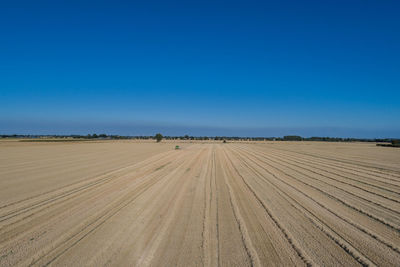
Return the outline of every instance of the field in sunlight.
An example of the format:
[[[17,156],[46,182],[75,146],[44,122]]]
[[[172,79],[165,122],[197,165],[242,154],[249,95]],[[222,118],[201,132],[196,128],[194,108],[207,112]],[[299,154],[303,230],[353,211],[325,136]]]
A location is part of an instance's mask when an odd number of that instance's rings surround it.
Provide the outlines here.
[[[35,142],[0,141],[0,266],[50,265],[91,266],[109,265],[126,266],[199,266],[320,265],[365,265],[398,266],[400,259],[400,149],[379,147],[372,143],[275,142],[245,143],[185,143],[118,141],[80,142]],[[174,150],[177,143],[182,149]]]

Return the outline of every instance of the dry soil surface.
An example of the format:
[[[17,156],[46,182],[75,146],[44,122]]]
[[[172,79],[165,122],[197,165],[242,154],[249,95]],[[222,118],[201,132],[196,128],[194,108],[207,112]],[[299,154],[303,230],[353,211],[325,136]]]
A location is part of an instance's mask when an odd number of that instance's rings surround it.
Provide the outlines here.
[[[181,143],[181,150],[174,150],[175,143],[140,143],[129,141],[38,143],[0,142],[0,266],[54,265],[75,266],[243,266],[352,266],[359,265],[400,266],[400,149],[374,146],[376,144],[307,142],[231,143]]]

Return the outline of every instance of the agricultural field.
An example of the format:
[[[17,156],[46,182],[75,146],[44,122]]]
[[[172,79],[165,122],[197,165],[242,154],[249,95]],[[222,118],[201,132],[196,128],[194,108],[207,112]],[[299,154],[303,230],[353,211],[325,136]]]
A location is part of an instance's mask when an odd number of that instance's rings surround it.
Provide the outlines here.
[[[0,266],[41,266],[45,265],[82,266],[336,266],[400,266],[400,148],[376,147],[373,143],[274,142],[244,143],[201,142],[196,143],[113,141],[79,142],[32,142],[0,141]]]

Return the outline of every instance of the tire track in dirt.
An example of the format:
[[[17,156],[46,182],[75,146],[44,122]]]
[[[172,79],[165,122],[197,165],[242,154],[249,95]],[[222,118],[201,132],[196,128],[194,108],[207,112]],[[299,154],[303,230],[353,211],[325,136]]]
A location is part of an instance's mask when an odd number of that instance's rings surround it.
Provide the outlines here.
[[[87,185],[91,185],[92,183],[96,183],[103,180],[107,180],[107,177],[111,175],[117,175],[121,173],[123,171],[127,173],[131,170],[130,169],[138,168],[137,164],[138,165],[143,164],[143,162],[146,162],[150,160],[148,158],[147,160],[127,166],[101,174],[89,179],[85,179],[84,181],[77,181],[71,184],[68,184],[62,187],[54,189],[50,191],[47,191],[37,195],[33,196],[0,206],[0,210],[10,206],[13,206],[21,203],[26,201],[30,201],[33,199],[41,197],[49,194],[56,193],[57,193],[57,198],[60,194],[64,193],[67,193],[72,190],[75,190],[79,188]],[[157,160],[163,160],[163,158],[168,156],[173,153],[174,153],[174,151],[170,151],[162,154],[163,155],[157,155],[152,157],[161,157],[161,158]],[[67,192],[63,192],[66,188],[81,184],[82,182],[83,184],[84,185],[78,187],[78,188],[73,188],[71,189]],[[107,176],[105,179],[103,176]],[[151,160],[150,163],[148,164],[151,164]]]
[[[398,227],[387,222],[385,222],[383,218],[377,217],[365,212],[361,209],[351,205],[344,201],[330,194],[315,186],[305,182],[284,171],[280,168],[278,168],[274,166],[267,162],[260,160],[262,159],[256,158],[262,162],[262,164],[266,164],[277,170],[282,173],[286,176],[316,190],[333,199],[339,202],[352,209],[362,213],[373,219],[378,221],[395,230],[395,233],[398,234],[400,230],[399,231]],[[279,162],[274,162],[273,160],[274,163],[279,165]]]
[[[222,171],[225,184],[228,188],[229,196],[230,203],[232,208],[235,220],[238,226],[240,231],[243,244],[244,247],[250,260],[251,266],[261,266],[261,264],[258,256],[256,250],[255,250],[250,237],[242,216],[238,207],[237,201],[233,193],[233,189],[228,180],[227,170],[224,168],[222,168]],[[226,163],[222,161],[226,159],[226,155],[224,152],[224,159],[220,161],[226,165]]]
[[[264,166],[260,165],[253,160],[254,164],[255,164],[262,169],[263,169],[269,173],[276,179],[285,184],[291,188],[302,194],[302,195],[311,200],[317,204],[322,208],[328,211],[332,214],[336,216],[338,218],[353,226],[362,232],[366,234],[372,238],[380,242],[384,245],[398,254],[399,254],[399,250],[397,246],[386,241],[365,229],[359,225],[358,225],[351,221],[342,217],[338,214],[324,205],[307,195],[303,192],[298,189],[294,186],[284,181],[276,175],[271,172],[267,169],[266,170]]]
[[[260,156],[261,158],[268,159],[276,163],[284,166],[287,168],[302,174],[302,175],[306,176],[311,179],[318,181],[336,189],[345,193],[351,195],[356,198],[358,198],[364,201],[368,202],[377,206],[381,209],[385,209],[389,211],[398,215],[400,214],[400,207],[396,206],[392,208],[386,206],[391,204],[389,203],[381,203],[375,202],[366,198],[344,189],[333,184],[329,183],[322,179],[319,179],[299,170],[293,167],[293,166],[306,171],[310,172],[319,176],[320,177],[324,177],[330,180],[340,183],[345,184],[376,196],[384,198],[388,200],[396,202],[397,201],[380,194],[360,188],[358,187],[325,175],[303,167],[303,166],[291,163],[279,157],[274,157],[275,161],[271,159],[271,155],[267,155],[264,153],[253,152]],[[375,196],[369,196],[373,198]]]
[[[202,148],[200,153],[198,153],[194,158],[189,158],[188,163],[181,168],[182,174],[175,177],[178,183],[179,181],[179,187],[177,187],[179,191],[173,198],[163,223],[158,229],[157,233],[146,248],[144,253],[142,254],[138,263],[136,264],[139,266],[149,266],[155,262],[154,258],[157,254],[159,259],[163,259],[161,264],[170,265],[176,265],[173,262],[180,258],[172,255],[182,249],[178,248],[173,251],[169,251],[172,245],[164,245],[165,241],[170,240],[170,237],[179,239],[181,241],[181,237],[179,232],[184,232],[184,225],[178,223],[186,220],[191,216],[178,216],[183,212],[190,212],[194,199],[194,194],[187,195],[187,191],[192,179],[188,179],[186,178],[191,177],[200,172],[201,164],[194,164],[200,161],[206,154],[206,149]],[[178,232],[174,232],[176,227],[180,228]],[[182,217],[182,221],[178,219]],[[182,245],[182,242],[177,243]]]
[[[51,216],[54,217],[58,215],[56,214],[61,214],[70,207],[82,202],[86,201],[87,198],[91,196],[96,195],[107,193],[108,189],[111,185],[110,182],[114,185],[123,182],[120,180],[130,180],[133,174],[135,179],[139,179],[144,176],[149,174],[150,171],[154,175],[160,172],[154,171],[156,165],[148,164],[147,161],[142,163],[139,172],[128,173],[109,181],[101,187],[97,187],[93,188],[89,191],[81,192],[79,196],[71,197],[68,199],[64,199],[60,202],[49,205],[41,209],[47,212],[47,217]],[[35,219],[34,216],[40,214],[40,211],[35,211],[33,214],[25,216],[17,221],[12,222],[7,225],[0,227],[0,233],[2,234],[3,242],[6,237],[10,238],[8,233],[4,231],[13,225],[22,222],[24,223],[24,226],[14,227],[13,232],[17,231],[22,232],[23,229],[30,228]],[[42,217],[46,218],[46,214],[41,216]],[[160,164],[158,160],[154,163]],[[182,156],[177,159],[184,157]],[[39,219],[38,219],[40,223],[40,217]],[[14,238],[16,235],[14,233]],[[72,201],[71,203],[68,201]],[[49,208],[53,208],[49,210]]]
[[[291,165],[308,171],[323,177],[327,178],[336,182],[350,186],[371,194],[372,194],[393,202],[400,203],[400,200],[398,200],[378,192],[371,190],[375,189],[380,188],[373,185],[369,184],[368,189],[364,187],[359,186],[349,182],[346,182],[342,180],[335,178],[331,177],[336,176],[346,179],[345,180],[354,180],[358,182],[357,180],[347,177],[331,171],[313,166],[314,165],[304,164],[303,162],[292,159],[289,159],[292,161],[285,161],[279,156],[273,155],[278,159],[287,163]],[[400,196],[400,194],[396,193],[395,193],[391,190],[387,190],[385,187],[384,191],[395,194]],[[331,176],[323,174],[324,173],[320,173],[323,172],[330,174]],[[320,171],[322,172],[320,172],[313,170],[315,169]],[[299,163],[297,164],[293,164],[293,162]],[[307,166],[309,168],[307,168],[303,166]],[[274,154],[269,154],[272,155]],[[302,165],[297,165],[300,164]],[[366,184],[365,182],[364,185]]]
[[[36,179],[43,188],[31,183],[21,190],[12,189],[22,194],[3,198],[0,208],[0,266],[6,266],[133,266],[338,266],[395,266],[400,260],[400,214],[396,185],[400,182],[391,169],[386,173],[384,165],[396,171],[394,152],[379,151],[374,167],[358,167],[357,163],[371,162],[373,152],[369,147],[340,156],[337,151],[349,151],[351,146],[329,146],[326,151],[321,150],[321,146],[286,143],[256,144],[213,142],[189,145],[177,150],[163,140],[162,144],[144,144],[127,149],[120,143],[83,146],[80,154],[79,146],[48,146],[37,167],[33,155],[41,151],[42,145],[28,146],[29,155],[18,156],[22,144],[15,151],[11,145],[7,150],[19,165],[9,167],[27,166],[27,183]],[[97,154],[117,149],[123,150],[115,152],[105,168],[85,171],[79,177],[79,170],[84,170],[87,163],[100,168],[103,161],[94,163]],[[2,178],[0,165],[0,186],[19,185],[8,177]],[[49,180],[52,173],[62,175],[60,185]],[[142,152],[131,149],[141,146],[150,157],[137,156]],[[66,174],[66,170],[57,170],[63,166],[71,168],[76,176]],[[52,159],[50,152],[62,153],[58,159]],[[8,170],[12,173],[24,173],[24,170]],[[3,153],[0,157],[12,162]],[[368,149],[367,156],[359,154]],[[34,193],[25,193],[32,187]],[[84,156],[84,161],[74,160]],[[103,153],[98,158],[106,159]],[[127,159],[131,157],[141,161]]]
[[[330,228],[327,224],[321,222],[319,218],[316,216],[287,193],[281,190],[279,187],[272,183],[268,182],[269,186],[273,187],[277,194],[281,196],[286,200],[287,200],[289,204],[303,214],[308,214],[303,212],[307,211],[310,214],[312,214],[314,218],[320,222],[318,225],[309,215],[307,217],[314,226],[326,235],[343,249],[347,253],[363,266],[375,266],[375,264],[373,263],[364,255],[339,236],[339,238],[334,236],[331,232],[335,233],[337,235],[335,231]],[[265,177],[255,169],[246,163],[242,162],[245,166],[247,168],[253,172],[256,175],[265,181]],[[242,179],[246,179],[243,177],[242,175]]]
[[[263,163],[261,164],[266,164],[271,167],[282,173],[286,176],[303,184],[318,191],[332,199],[333,199],[350,208],[361,213],[391,228],[397,232],[400,232],[400,227],[392,223],[385,220],[384,218],[378,217],[362,209],[350,204],[346,201],[338,198],[327,192],[309,183],[307,183],[286,172],[283,170],[274,166],[267,162],[260,159],[259,160]],[[273,160],[267,159],[271,161]],[[259,162],[258,165],[260,165]]]
[[[395,193],[397,195],[399,195],[399,191],[394,191],[390,188],[396,188],[400,191],[400,181],[397,180],[393,181],[395,183],[389,183],[388,180],[392,182],[392,179],[374,175],[365,176],[361,175],[357,171],[351,172],[345,171],[346,168],[342,167],[333,166],[332,164],[322,163],[316,160],[313,161],[302,158],[297,157],[286,154],[278,153],[278,156],[281,157],[289,158],[294,161],[298,160],[302,160],[301,164],[304,164],[313,168],[327,172],[344,178],[359,183],[371,186],[372,187],[379,188],[383,190]],[[331,168],[337,172],[328,171],[325,167]],[[350,178],[349,175],[358,177],[359,179]],[[325,169],[315,166],[318,165],[325,168]],[[337,173],[339,172],[343,173],[347,175],[344,175]],[[362,181],[364,180],[369,181],[369,182]],[[273,154],[272,152],[267,154]]]
[[[161,177],[158,173],[156,176],[153,172],[149,177],[149,179],[142,179],[137,180],[140,182],[135,186],[139,188],[144,186],[142,185],[147,185],[146,189],[147,188],[148,188],[156,182]],[[123,203],[126,198],[130,196],[129,191],[125,196],[121,197],[119,197],[119,200],[112,202],[117,203],[116,206],[119,203]],[[51,217],[55,224],[57,220],[57,216],[52,215],[51,213]],[[107,208],[103,209],[104,216],[106,216],[107,212],[109,212],[108,205]],[[56,210],[57,212],[61,214],[65,212],[64,208],[61,210]],[[98,193],[101,194],[96,197],[104,197],[104,191]],[[83,200],[80,206],[85,206],[85,198],[83,198]],[[42,225],[41,221],[37,222],[35,223],[39,226],[41,226]],[[132,194],[138,190],[135,188]],[[46,217],[42,221],[47,221]],[[33,230],[30,225],[31,227],[27,229]],[[182,154],[181,158],[185,157]],[[97,219],[99,220],[102,218],[100,217]],[[81,226],[85,228],[85,225]],[[30,222],[29,224],[28,222],[28,228],[29,226]],[[24,229],[22,230],[27,230],[25,229]]]
[[[336,243],[339,244],[341,248],[358,261],[362,264],[365,264],[372,261],[357,249],[351,245],[346,247],[346,246],[342,244],[350,244],[351,240],[347,239],[347,240],[342,238],[338,240],[335,240],[330,232],[337,233],[339,232],[333,230],[328,224],[324,224],[323,228],[318,227],[319,230],[321,230],[330,238]],[[325,209],[325,206],[319,203],[312,198],[311,198],[304,193],[298,190],[292,186],[291,188],[296,190],[298,192],[304,197],[306,197],[315,203],[319,206]],[[282,187],[272,183],[271,184],[277,191],[282,193],[288,196],[291,194],[282,191]],[[259,177],[265,179],[263,175],[258,171],[254,168],[247,164],[246,165],[247,167],[253,170],[253,172],[257,173]],[[280,178],[274,174],[269,172],[269,174],[277,180],[280,181]],[[309,210],[303,206],[299,201],[295,200],[296,203],[305,210]],[[327,211],[337,217],[339,216],[330,210]],[[291,184],[285,184],[290,187]],[[323,231],[329,228],[329,231]],[[316,216],[320,219],[321,216]],[[329,222],[333,220],[328,220]],[[361,259],[361,261],[358,260]]]
[[[331,173],[346,179],[353,177],[357,177],[357,179],[353,178],[353,182],[359,183],[359,178],[365,184],[369,183],[372,187],[381,186],[385,187],[386,186],[390,188],[384,188],[391,190],[391,187],[395,187],[400,188],[400,180],[394,180],[390,178],[374,174],[364,174],[360,172],[355,169],[351,169],[351,171],[345,171],[349,169],[342,166],[338,166],[330,164],[326,162],[322,162],[315,158],[299,157],[283,151],[275,149],[270,149],[267,151],[264,149],[256,147],[251,147],[256,151],[266,154],[270,155],[271,154],[281,157],[289,159],[308,166],[312,168],[316,168],[320,170],[328,172],[329,169]]]
[[[45,267],[53,262],[63,254],[76,245],[90,234],[97,230],[99,227],[105,223],[111,218],[119,213],[122,209],[126,207],[133,202],[133,201],[160,180],[156,178],[145,182],[141,187],[136,187],[134,191],[125,196],[99,215],[96,215],[94,219],[67,239],[63,241],[57,246],[53,248],[31,264],[36,265],[43,260]],[[179,167],[168,174],[171,176],[181,169]],[[195,159],[189,158],[188,162],[196,159],[199,155]],[[183,162],[181,166],[184,164]]]
[[[349,166],[356,165],[358,169],[353,169],[354,171],[363,172],[367,174],[371,172],[372,173],[390,176],[394,178],[399,178],[399,179],[395,179],[395,181],[399,181],[400,180],[400,172],[392,170],[381,168],[369,166],[364,163],[352,160],[346,159],[340,159],[321,155],[317,155],[309,153],[294,151],[286,149],[279,148],[278,150],[301,155],[310,157],[317,161],[320,161],[325,160],[331,164],[334,165],[334,163],[339,163],[341,164],[335,166],[349,168]]]
[[[235,167],[236,173],[237,173],[243,182],[247,187],[248,189],[258,202],[261,205],[268,216],[274,223],[277,228],[281,231],[283,235],[286,239],[288,243],[304,263],[304,264],[308,266],[313,266],[312,261],[307,255],[300,247],[301,246],[296,245],[294,240],[295,240],[290,234],[279,222],[277,218],[273,215],[271,211],[248,184],[244,178],[240,174]],[[234,166],[234,165],[230,159],[230,161],[232,166]]]
[[[107,264],[119,266],[136,264],[140,261],[144,264],[149,262],[153,265],[166,265],[171,260],[177,260],[178,258],[167,252],[175,242],[169,238],[170,234],[179,239],[182,234],[175,235],[168,229],[175,226],[177,218],[181,217],[181,211],[185,204],[185,198],[195,198],[193,194],[188,194],[193,183],[198,181],[196,178],[199,170],[194,168],[198,163],[203,161],[203,155],[194,160],[190,155],[191,160],[180,166],[178,172],[171,173],[169,170],[165,170],[164,175],[168,175],[161,182],[152,187],[128,208],[111,221],[110,221],[100,230],[63,256],[59,261],[64,262],[70,265],[77,265],[80,261],[70,261],[70,257],[77,258],[84,258],[87,256],[79,251],[85,251],[85,247],[90,249],[94,254],[89,261],[89,265],[104,265],[98,258],[105,257],[108,259]],[[183,245],[184,241],[178,240],[184,248],[177,250],[183,253],[186,248],[188,249],[188,254],[195,253],[193,260],[197,262],[201,258],[200,242],[195,240],[187,246]],[[108,233],[107,239],[112,241],[105,246],[99,243],[96,248],[92,244],[102,236],[104,231]],[[201,236],[201,222],[195,211],[196,225],[192,228],[196,238]],[[161,242],[156,242],[158,238],[164,229],[164,225],[169,225],[166,233],[162,234]],[[157,257],[152,258],[150,251],[154,251],[155,248]],[[171,243],[164,251],[163,242]],[[162,253],[167,253],[168,258],[161,256]],[[174,221],[169,223],[172,217]],[[162,263],[157,263],[160,259]],[[202,194],[195,194],[198,196]]]
[[[55,194],[54,196],[50,196],[42,200],[39,200],[34,203],[30,203],[20,208],[16,208],[10,212],[0,215],[0,222],[2,222],[9,219],[37,208],[44,206],[49,207],[48,203],[52,204],[55,200],[62,200],[69,196],[76,197],[76,194],[82,191],[90,190],[97,187],[102,186],[109,182],[115,182],[116,179],[120,179],[125,178],[128,173],[129,176],[130,169],[137,167],[138,164],[135,165],[116,170],[94,178],[94,181],[88,182],[71,189],[65,191],[66,187],[47,192],[38,196],[23,200],[16,203],[11,203],[7,205],[7,207],[22,203],[22,202],[31,200],[34,198],[41,197],[47,194]],[[163,159],[161,159],[156,162],[162,161],[166,161]],[[61,191],[60,193],[56,194],[57,191]],[[151,165],[155,163],[150,163],[147,165]],[[165,163],[162,167],[166,166]],[[140,168],[145,168],[145,166]]]
[[[226,183],[224,177],[225,176],[223,163],[219,146],[217,144],[215,151],[215,166],[216,174],[215,179],[217,191],[217,198],[218,206],[217,204],[218,218],[217,222],[218,236],[218,242],[219,246],[218,250],[219,254],[219,265],[224,266],[240,265],[245,266],[252,266],[253,263],[247,247],[244,241],[243,233],[237,220],[234,207],[233,207],[228,185]],[[231,246],[232,242],[237,246]]]
[[[314,226],[316,226],[319,230],[325,234],[332,240],[341,247],[344,251],[350,255],[363,266],[375,266],[375,264],[370,261],[366,256],[361,253],[347,242],[331,228],[327,224],[322,222],[316,215],[302,205],[296,200],[287,193],[283,191],[273,183],[269,184],[275,189],[277,193],[289,202],[291,206],[298,210],[300,212],[306,214],[306,216]],[[250,169],[258,176],[263,178],[265,177],[253,168],[248,165],[245,165]]]
[[[203,215],[204,213],[203,224],[202,238],[203,258],[203,266],[219,266],[219,247],[218,226],[217,222],[218,220],[217,199],[217,194],[215,193],[216,187],[215,179],[216,179],[215,149],[216,148],[212,147],[209,152],[208,167],[206,177],[204,194],[204,202],[205,200]]]
[[[140,144],[128,142],[125,146],[125,142],[115,142],[94,144],[88,145],[81,144],[67,145],[58,144],[37,146],[35,150],[21,151],[22,148],[17,146],[12,150],[8,150],[9,154],[14,155],[15,161],[22,162],[24,158],[30,159],[33,158],[46,159],[50,154],[52,159],[41,161],[35,166],[37,170],[33,171],[29,169],[25,169],[9,167],[7,168],[14,173],[9,176],[2,171],[0,173],[2,188],[0,186],[0,207],[22,199],[17,196],[33,197],[48,191],[53,191],[58,188],[78,182],[85,182],[91,179],[105,174],[111,171],[120,169],[126,166],[130,166],[145,159],[155,155],[161,152],[171,151],[166,144],[160,145]],[[74,158],[74,163],[65,161],[59,156],[65,154],[69,155]],[[3,162],[8,165],[14,161],[7,159]],[[86,157],[84,155],[87,150],[91,151],[90,155]],[[36,184],[36,186],[27,186],[30,185]],[[6,151],[1,151],[0,155]]]

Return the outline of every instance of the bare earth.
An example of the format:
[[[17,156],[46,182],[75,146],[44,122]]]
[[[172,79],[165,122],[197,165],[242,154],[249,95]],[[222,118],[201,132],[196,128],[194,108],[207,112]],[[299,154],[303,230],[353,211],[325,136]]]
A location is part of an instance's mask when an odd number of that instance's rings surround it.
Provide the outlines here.
[[[352,266],[359,265],[400,266],[400,149],[377,147],[372,143],[272,142],[252,144],[240,143],[178,143],[183,149],[175,150],[175,143],[142,143],[131,141],[40,143],[0,141],[0,266],[56,265],[71,266],[266,266]]]

